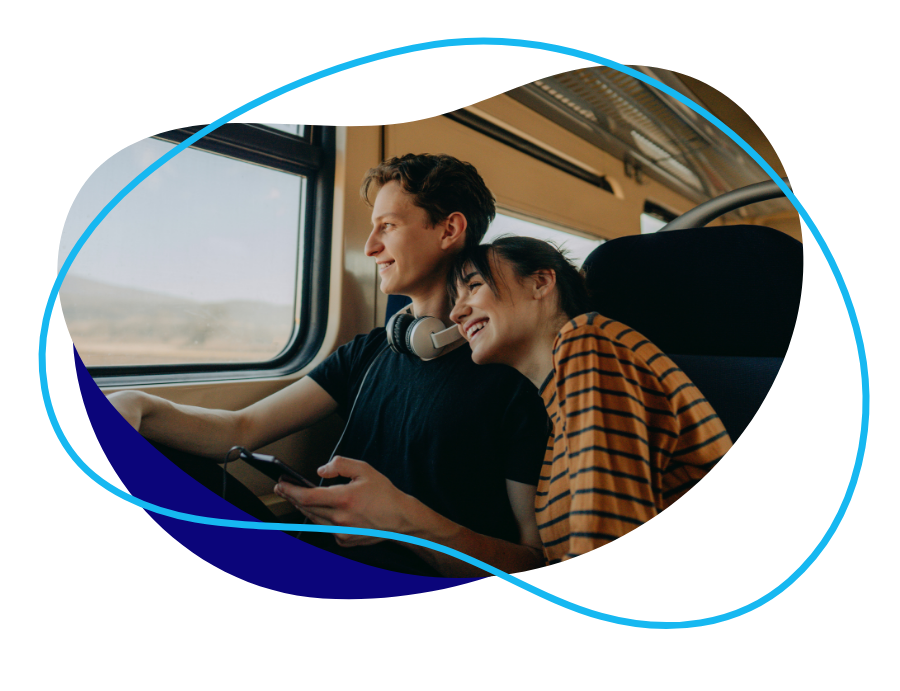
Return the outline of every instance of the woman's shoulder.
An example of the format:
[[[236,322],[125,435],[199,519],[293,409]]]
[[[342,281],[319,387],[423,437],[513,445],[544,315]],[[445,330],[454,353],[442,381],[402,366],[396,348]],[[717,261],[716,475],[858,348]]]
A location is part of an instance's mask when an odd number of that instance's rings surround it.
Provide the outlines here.
[[[608,337],[616,329],[610,328],[619,323],[596,312],[590,312],[575,317],[567,321],[565,325],[561,328],[556,339],[563,339],[569,336],[574,335],[592,333],[601,334]]]
[[[614,319],[609,318],[596,312],[589,312],[568,320],[558,333],[554,345],[554,354],[562,349],[566,350],[601,349],[632,348],[636,345],[642,345],[649,342],[643,336],[626,325]]]
[[[559,332],[553,346],[554,362],[559,365],[578,360],[592,352],[602,357],[613,357],[620,360],[629,360],[647,369],[662,372],[672,368],[673,364],[658,347],[641,333],[623,323],[595,312],[583,314],[569,320]]]

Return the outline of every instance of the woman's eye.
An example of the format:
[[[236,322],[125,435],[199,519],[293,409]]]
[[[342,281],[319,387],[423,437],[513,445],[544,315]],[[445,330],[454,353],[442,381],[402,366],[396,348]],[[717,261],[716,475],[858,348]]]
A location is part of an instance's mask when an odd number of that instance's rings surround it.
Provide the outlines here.
[[[479,282],[473,282],[467,285],[468,289],[470,292],[474,291],[475,287],[476,288],[483,284]]]

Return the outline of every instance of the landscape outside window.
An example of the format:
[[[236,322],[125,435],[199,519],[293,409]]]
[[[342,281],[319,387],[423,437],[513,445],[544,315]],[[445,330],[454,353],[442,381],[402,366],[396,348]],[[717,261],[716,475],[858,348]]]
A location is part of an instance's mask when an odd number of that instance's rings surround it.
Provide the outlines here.
[[[146,365],[197,363],[265,362],[277,356],[288,345],[294,330],[303,217],[305,178],[190,148],[169,161],[134,189],[101,223],[76,258],[59,294],[65,319],[76,348],[87,366]],[[60,247],[59,265],[95,216],[117,192],[174,144],[149,138],[123,150],[104,163],[83,186],[67,218]]]

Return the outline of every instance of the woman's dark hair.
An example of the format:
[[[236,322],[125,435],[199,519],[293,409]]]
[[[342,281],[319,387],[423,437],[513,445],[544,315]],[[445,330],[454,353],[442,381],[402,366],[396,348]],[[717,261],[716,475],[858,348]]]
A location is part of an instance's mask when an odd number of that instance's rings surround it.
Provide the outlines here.
[[[509,264],[520,279],[531,276],[539,271],[551,269],[555,272],[557,291],[559,298],[559,308],[570,318],[592,311],[592,302],[583,276],[559,248],[548,242],[528,237],[512,236],[502,236],[490,243],[467,249],[456,256],[448,277],[448,289],[452,302],[456,301],[458,283],[474,270],[478,272],[493,292],[497,294],[496,280],[491,270],[490,259],[492,254]]]
[[[439,223],[455,212],[460,212],[465,216],[467,223],[465,247],[478,247],[495,215],[495,199],[474,166],[446,154],[407,154],[400,157],[394,157],[369,170],[362,181],[360,192],[364,200],[371,206],[369,195],[371,188],[379,189],[389,182],[397,181],[405,192],[412,196],[415,205],[425,210],[432,225]]]

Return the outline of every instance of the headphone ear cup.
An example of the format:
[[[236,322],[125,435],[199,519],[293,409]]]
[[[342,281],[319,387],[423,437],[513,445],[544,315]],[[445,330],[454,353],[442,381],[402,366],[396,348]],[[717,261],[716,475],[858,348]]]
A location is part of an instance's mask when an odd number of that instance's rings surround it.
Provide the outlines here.
[[[416,319],[408,327],[405,334],[405,344],[410,353],[424,360],[429,360],[435,358],[442,352],[443,348],[435,346],[432,339],[432,334],[442,331],[445,327],[441,320],[430,316],[424,316]]]
[[[386,326],[386,332],[389,345],[393,351],[399,354],[409,355],[413,354],[408,345],[408,333],[411,326],[416,320],[413,316],[404,312],[393,315]]]
[[[421,320],[421,318],[415,318],[407,327],[404,333],[404,343],[406,351],[411,354],[418,356],[418,354],[415,349],[412,342],[412,337],[414,333],[414,328]]]

